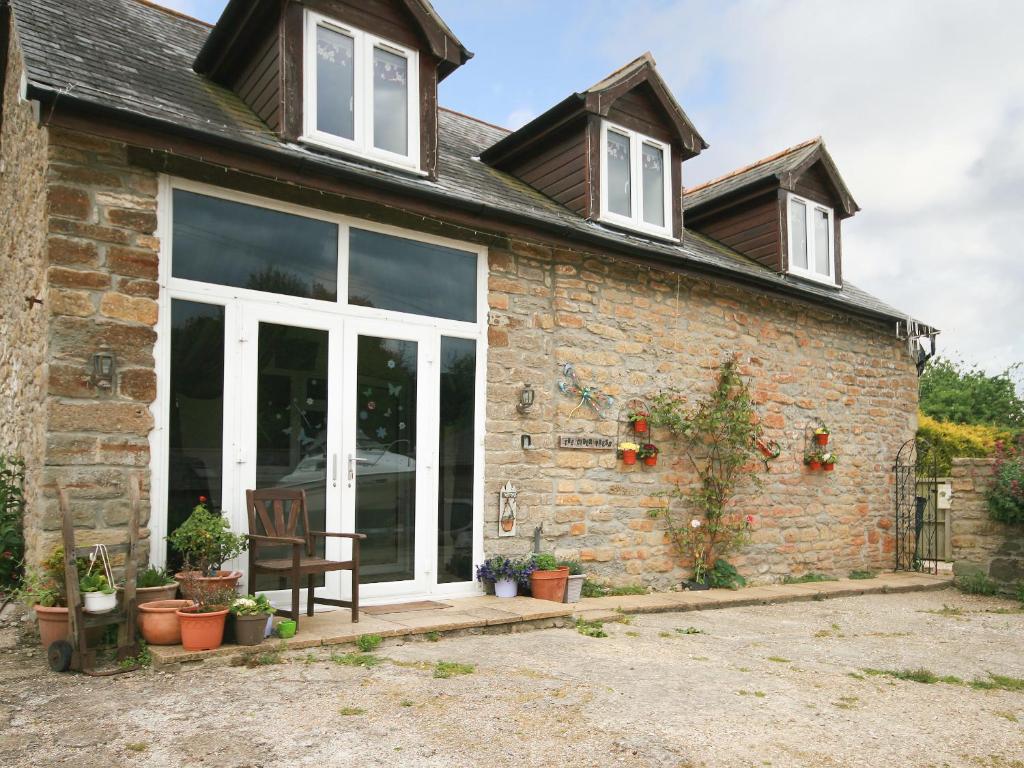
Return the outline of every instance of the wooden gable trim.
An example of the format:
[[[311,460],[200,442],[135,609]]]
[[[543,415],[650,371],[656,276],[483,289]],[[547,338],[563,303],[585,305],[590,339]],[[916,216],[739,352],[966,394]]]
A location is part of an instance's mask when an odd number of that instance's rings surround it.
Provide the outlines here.
[[[843,218],[854,215],[860,208],[852,196],[833,161],[823,145],[819,145],[812,154],[796,167],[785,173],[777,175],[781,187],[792,191],[800,178],[815,165],[820,162],[833,188],[837,200],[841,203],[841,207],[837,214],[841,213]]]

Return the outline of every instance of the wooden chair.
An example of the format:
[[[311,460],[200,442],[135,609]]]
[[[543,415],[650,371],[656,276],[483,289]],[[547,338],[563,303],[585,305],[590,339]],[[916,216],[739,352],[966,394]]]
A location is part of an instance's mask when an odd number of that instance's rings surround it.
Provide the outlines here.
[[[249,531],[249,553],[248,594],[255,594],[255,582],[258,574],[271,574],[283,578],[290,578],[292,594],[291,611],[280,609],[275,612],[293,619],[298,623],[300,591],[302,587],[302,576],[306,577],[307,601],[307,616],[313,616],[315,603],[351,608],[352,622],[359,622],[358,602],[360,543],[367,536],[357,533],[334,533],[310,530],[305,491],[279,488],[246,491]],[[345,601],[315,597],[314,578],[318,575],[341,570],[351,571],[351,601]],[[334,561],[316,556],[315,539],[328,537],[352,539],[352,560]],[[263,547],[291,547],[291,557],[262,557],[260,551]],[[296,533],[301,519],[303,533]]]

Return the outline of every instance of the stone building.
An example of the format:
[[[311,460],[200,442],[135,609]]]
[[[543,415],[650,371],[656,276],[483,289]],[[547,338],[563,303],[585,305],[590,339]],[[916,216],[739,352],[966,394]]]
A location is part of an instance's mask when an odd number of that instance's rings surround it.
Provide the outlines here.
[[[139,0],[6,0],[0,3],[2,106],[0,216],[0,451],[22,454],[28,465],[26,532],[30,557],[38,560],[58,538],[57,484],[67,487],[82,542],[119,539],[128,514],[126,478],[137,472],[146,486],[147,557],[158,566],[167,563],[166,537],[203,494],[243,531],[245,489],[280,485],[306,488],[315,526],[365,532],[363,597],[373,600],[473,592],[472,566],[491,552],[526,553],[538,533],[542,548],[582,560],[588,572],[605,581],[669,586],[686,571],[649,512],[659,490],[685,476],[671,442],[655,432],[662,449],[657,466],[625,465],[613,447],[628,435],[627,404],[670,388],[694,398],[709,390],[720,361],[735,356],[755,398],[766,436],[782,448],[760,488],[743,490],[734,509],[756,518],[753,542],[733,561],[749,576],[768,581],[793,573],[890,566],[891,456],[915,432],[917,350],[908,336],[933,332],[842,279],[841,223],[858,209],[821,141],[810,141],[684,194],[684,162],[708,147],[645,55],[513,132],[437,106],[437,86],[472,56],[425,0],[361,3],[354,0],[232,0],[214,27]],[[802,462],[808,427],[828,423],[840,461],[833,473],[808,472]],[[566,366],[615,402],[602,413],[560,391]],[[517,519],[510,536],[499,536],[499,490],[516,486]],[[562,448],[567,436],[611,448]],[[328,578],[325,594],[346,589]]]

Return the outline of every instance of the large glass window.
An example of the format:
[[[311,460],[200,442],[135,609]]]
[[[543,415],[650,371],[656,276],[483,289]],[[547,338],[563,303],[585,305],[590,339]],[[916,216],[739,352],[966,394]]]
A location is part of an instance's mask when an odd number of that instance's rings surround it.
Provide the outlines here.
[[[795,195],[789,194],[788,199],[789,236],[788,240],[789,272],[826,283],[835,283],[835,273],[833,247],[833,213],[831,209]]]
[[[476,345],[475,340],[441,337],[441,350],[439,436],[438,558],[437,577],[439,584],[472,580],[475,437]]]
[[[360,580],[364,583],[411,580],[415,577],[416,481],[418,346],[417,342],[365,336],[359,336],[356,381],[356,530],[367,535],[361,546],[362,567]]]
[[[338,229],[336,224],[178,189],[174,191],[172,276],[179,278],[301,297],[333,301],[337,299]]]
[[[475,253],[369,231],[351,228],[349,238],[349,303],[364,306],[469,322],[477,321],[477,257]]]
[[[187,519],[202,495],[207,498],[211,509],[220,510],[223,501],[222,492],[224,386],[225,307],[173,299],[171,303],[170,376],[167,397],[169,404],[168,430],[167,533],[172,532]],[[167,555],[168,567],[176,571],[182,564],[177,554],[168,544]]]
[[[628,129],[602,123],[603,161],[601,173],[601,217],[603,221],[650,234],[666,237],[672,237],[671,204],[671,149],[669,145]]]
[[[314,12],[306,11],[305,66],[309,75],[305,90],[303,139],[328,148],[361,155],[387,163],[416,168],[419,163],[419,135],[418,55],[416,51],[337,22]]]

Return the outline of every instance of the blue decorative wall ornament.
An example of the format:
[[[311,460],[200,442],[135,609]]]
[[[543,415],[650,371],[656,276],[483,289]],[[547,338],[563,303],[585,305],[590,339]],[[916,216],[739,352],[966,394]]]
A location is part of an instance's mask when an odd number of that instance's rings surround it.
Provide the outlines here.
[[[573,366],[570,362],[562,365],[562,377],[558,384],[558,388],[564,395],[574,398],[579,398],[579,402],[569,414],[570,419],[584,406],[589,406],[601,418],[606,418],[606,411],[612,407],[615,399],[601,392],[598,388],[584,386],[580,383]]]

